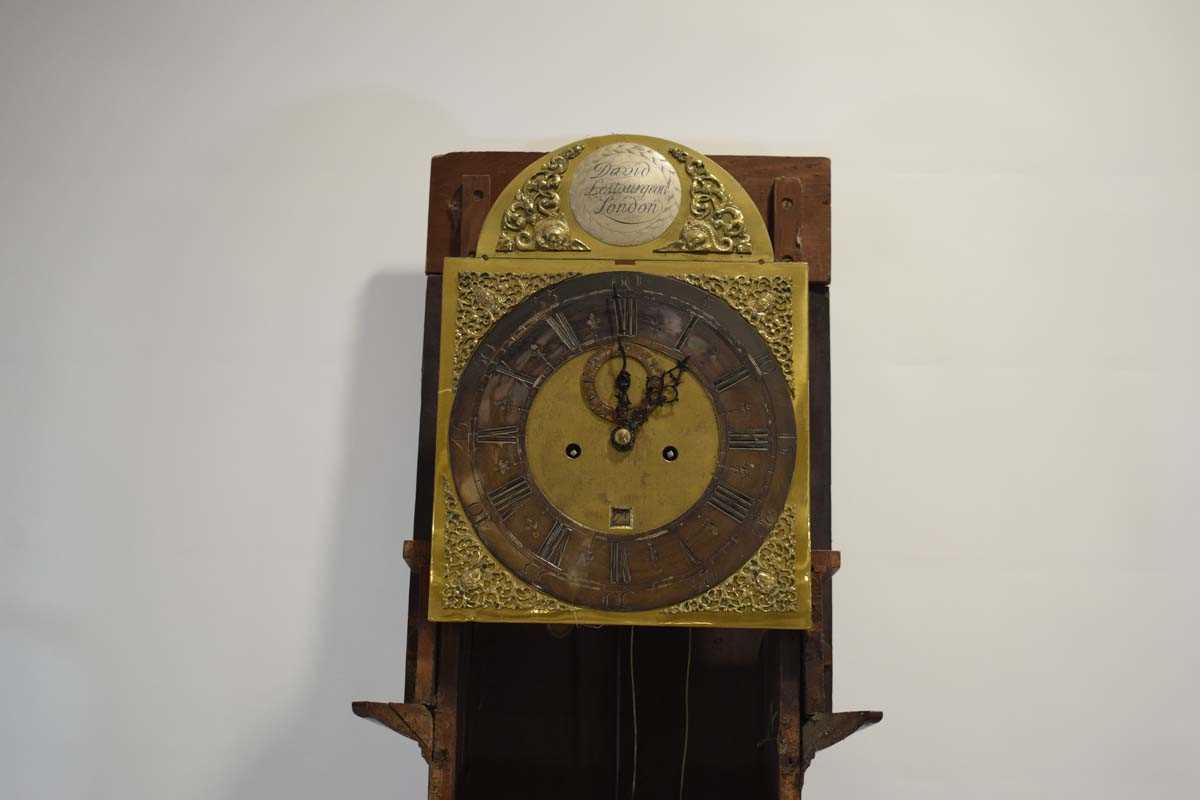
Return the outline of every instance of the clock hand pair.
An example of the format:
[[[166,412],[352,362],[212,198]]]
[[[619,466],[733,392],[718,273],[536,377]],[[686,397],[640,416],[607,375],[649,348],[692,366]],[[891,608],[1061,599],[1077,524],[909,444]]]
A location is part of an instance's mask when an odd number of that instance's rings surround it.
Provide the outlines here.
[[[624,351],[619,341],[623,361],[622,368],[617,377],[618,402],[617,419],[618,427],[613,430],[611,438],[614,447],[623,451],[631,449],[638,430],[658,408],[678,401],[678,387],[686,370],[687,357],[680,361],[671,369],[660,375],[647,375],[645,388],[640,405],[631,408],[627,393],[631,379],[625,367]]]
[[[678,390],[686,365],[686,357],[669,370],[660,375],[648,374],[642,400],[638,407],[634,408],[630,416],[630,423],[635,429],[641,426],[660,407],[677,402],[679,398]]]
[[[615,420],[617,427],[613,429],[610,438],[612,444],[618,451],[627,451],[633,447],[636,426],[630,422],[631,412],[631,403],[628,396],[628,391],[633,381],[627,367],[627,357],[622,338],[617,336],[618,350],[621,356],[621,368],[615,379],[616,399]],[[614,298],[616,293],[614,287]]]
[[[648,375],[642,404],[653,409],[663,405],[671,404],[678,400],[678,387],[687,368],[688,357],[677,362],[675,366],[661,375]]]

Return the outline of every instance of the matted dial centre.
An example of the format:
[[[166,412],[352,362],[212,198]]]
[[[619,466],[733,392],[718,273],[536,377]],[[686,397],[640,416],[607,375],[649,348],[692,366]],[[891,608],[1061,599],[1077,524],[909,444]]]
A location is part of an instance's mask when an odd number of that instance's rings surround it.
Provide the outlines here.
[[[594,412],[581,396],[581,385],[594,352],[587,351],[566,362],[543,383],[530,408],[525,447],[533,480],[553,506],[583,527],[604,532],[634,535],[658,529],[679,517],[702,497],[715,472],[719,448],[719,433],[716,412],[707,392],[693,376],[684,373],[678,388],[679,401],[656,409],[638,431],[632,448],[622,452],[609,444],[614,424]],[[594,375],[595,391],[609,397],[613,392],[620,359],[606,361]],[[640,361],[630,358],[626,365],[632,379],[631,400],[639,403],[648,372]],[[581,452],[577,458],[564,457],[564,447],[577,442]],[[671,462],[662,456],[667,447],[677,448],[680,456]],[[628,517],[617,512],[628,509]]]

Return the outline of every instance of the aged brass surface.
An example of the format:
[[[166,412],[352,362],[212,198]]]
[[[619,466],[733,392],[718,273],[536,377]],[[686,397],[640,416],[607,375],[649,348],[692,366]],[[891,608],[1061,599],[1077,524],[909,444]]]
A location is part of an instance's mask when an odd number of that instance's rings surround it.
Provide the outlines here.
[[[497,251],[586,251],[590,249],[585,243],[571,236],[570,227],[560,210],[559,187],[569,162],[582,152],[584,145],[577,144],[563,150],[551,158],[527,179],[503,215],[496,246]]]
[[[794,369],[793,342],[795,334],[793,324],[794,302],[794,281],[777,275],[741,274],[735,276],[709,273],[688,273],[682,276],[687,282],[704,289],[723,299],[754,327],[770,348],[794,393]],[[805,291],[804,284],[799,284],[801,293]]]
[[[795,510],[789,505],[778,518],[770,536],[748,562],[734,574],[717,586],[696,597],[672,606],[665,610],[667,614],[679,614],[691,612],[716,612],[748,614],[764,613],[793,614],[801,608],[802,594],[798,585],[795,567],[797,555]]]
[[[440,606],[442,615],[432,619],[473,619],[477,613],[480,619],[498,618],[490,615],[530,612],[542,615],[575,613],[575,609],[540,591],[515,577],[491,555],[477,537],[461,508],[449,478],[442,476],[436,509],[440,510],[441,525],[435,528],[441,541],[435,544],[430,600],[432,609]]]
[[[572,142],[529,165],[501,191],[483,224],[474,259],[446,259],[443,295],[430,615],[432,619],[797,627],[811,624],[809,577],[806,268],[803,264],[776,265],[764,221],[748,194],[720,165],[674,142],[647,136],[613,135]]]
[[[636,534],[654,530],[680,516],[702,496],[714,474],[719,448],[717,417],[711,400],[698,380],[685,373],[679,388],[679,402],[658,409],[637,433],[631,448],[623,453],[608,443],[614,423],[597,415],[582,399],[580,385],[592,353],[584,352],[564,364],[542,385],[529,412],[525,445],[531,474],[547,500],[568,517],[588,528],[611,531],[611,508],[631,509],[632,523],[618,532]],[[606,359],[595,379],[598,393],[611,397],[620,359]],[[647,372],[640,362],[630,359],[629,366],[635,389],[631,399],[638,403]],[[663,458],[663,449],[674,445],[680,454],[673,462]],[[567,457],[564,450],[574,442],[582,448],[578,458]],[[604,356],[610,348],[595,348]]]
[[[679,148],[672,148],[669,152],[673,158],[686,165],[687,174],[691,177],[689,217],[682,227],[679,238],[657,249],[659,253],[685,252],[695,254],[722,253],[751,254],[753,249],[750,235],[747,231],[744,214],[720,180],[710,172],[704,160]]]
[[[508,270],[502,272],[466,270],[455,272],[454,279],[456,283],[453,326],[448,330],[443,320],[442,343],[444,348],[447,335],[454,340],[452,376],[452,384],[457,385],[458,377],[470,356],[474,353],[480,339],[502,315],[533,293],[580,273],[571,271],[555,272]]]
[[[477,251],[481,258],[527,259],[553,257],[565,261],[596,259],[651,259],[666,261],[768,263],[775,257],[763,216],[742,186],[716,162],[673,141],[628,133],[588,138],[555,151],[551,158],[537,161],[517,176],[498,197],[481,230]],[[674,220],[657,238],[634,245],[611,244],[588,234],[565,199],[570,197],[579,157],[609,145],[624,143],[643,145],[663,155],[676,170],[685,189]]]
[[[713,264],[618,263],[553,260],[516,263],[450,259],[446,264],[439,410],[438,497],[435,504],[431,581],[431,618],[436,620],[537,621],[584,623],[806,627],[810,624],[806,353],[803,340],[806,310],[805,271],[802,264],[741,266]],[[761,546],[739,569],[712,586],[700,588],[691,599],[655,609],[624,611],[579,606],[549,596],[503,566],[477,537],[449,477],[449,407],[458,378],[474,347],[494,322],[532,293],[572,277],[600,271],[669,275],[705,290],[751,324],[769,348],[787,378],[795,420],[795,465],[785,508],[774,520]],[[537,485],[556,486],[557,477],[546,477],[555,458],[567,463],[561,442],[551,442],[551,422],[552,394],[531,404],[528,436],[529,471]],[[587,361],[586,347],[537,388],[557,395],[556,382],[570,387],[577,411],[572,423],[581,426],[588,420],[597,443],[579,442],[585,455],[613,449],[603,442],[613,428],[583,402],[579,380]],[[625,505],[596,503],[587,512],[562,499],[572,515],[586,516],[586,527],[608,529],[614,537],[635,537],[654,526],[637,512],[638,496]],[[637,436],[632,455],[651,454],[667,467],[677,466],[695,445],[682,445],[679,462],[667,463],[660,454],[669,442],[649,441],[661,419],[651,418]],[[632,509],[629,528],[609,527],[625,509]],[[612,360],[608,359],[597,372],[597,384],[611,379]],[[676,484],[666,502],[685,505],[686,493]],[[729,462],[719,469],[738,471],[752,467],[749,463]],[[683,383],[680,404],[691,394]],[[643,369],[634,358],[629,370]],[[642,371],[632,383],[640,387]]]
[[[796,440],[791,391],[768,345],[736,310],[674,276],[657,276],[639,271],[601,271],[572,278],[535,294],[497,322],[482,340],[460,377],[451,412],[450,461],[456,491],[477,534],[492,553],[523,580],[565,602],[597,609],[631,611],[661,608],[694,596],[729,576],[755,553],[782,510],[794,467]],[[528,434],[536,428],[529,412],[549,380],[583,349],[615,346],[622,353],[625,342],[672,356],[677,365],[658,376],[647,376],[643,401],[636,405],[627,396],[633,380],[624,372],[614,384],[618,412],[609,442],[622,453],[631,450],[637,434],[678,398],[678,379],[694,375],[719,409],[720,453],[705,490],[685,512],[658,529],[633,534],[635,508],[611,505],[608,527],[583,525],[555,506],[529,469]],[[593,468],[593,486],[603,480],[627,482],[638,477],[634,462],[620,461],[607,474]],[[561,457],[579,458],[579,444],[569,443]]]
[[[581,393],[585,402],[594,414],[607,421],[614,421],[617,413],[613,400],[615,380],[620,367],[619,349],[615,343],[605,347],[595,347],[590,349],[579,379]],[[634,404],[640,403],[647,375],[660,376],[670,366],[665,356],[630,342],[623,345],[623,349],[635,374],[629,396]]]

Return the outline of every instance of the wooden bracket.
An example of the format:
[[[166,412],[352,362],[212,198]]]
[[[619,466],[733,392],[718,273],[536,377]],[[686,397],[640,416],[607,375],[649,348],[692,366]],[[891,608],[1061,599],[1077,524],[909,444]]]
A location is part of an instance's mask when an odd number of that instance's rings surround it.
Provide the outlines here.
[[[801,210],[800,197],[804,188],[800,179],[792,176],[774,178],[772,190],[772,235],[776,261],[804,261],[804,245],[801,233]]]
[[[827,579],[837,572],[840,568],[841,564],[841,555],[840,551],[834,550],[815,550],[811,552],[812,560],[812,570],[817,578],[821,580]]]
[[[803,725],[801,734],[804,770],[806,770],[817,752],[827,748],[841,741],[860,730],[881,721],[883,714],[878,711],[852,711],[854,712],[818,713],[810,715]]]
[[[362,718],[375,721],[404,736],[418,743],[423,758],[431,764],[433,736],[433,716],[429,708],[424,705],[415,703],[399,703],[364,701],[357,701],[352,704],[353,713]]]
[[[430,556],[430,542],[426,540],[405,540],[403,544],[403,558],[413,572],[419,573],[428,569]]]

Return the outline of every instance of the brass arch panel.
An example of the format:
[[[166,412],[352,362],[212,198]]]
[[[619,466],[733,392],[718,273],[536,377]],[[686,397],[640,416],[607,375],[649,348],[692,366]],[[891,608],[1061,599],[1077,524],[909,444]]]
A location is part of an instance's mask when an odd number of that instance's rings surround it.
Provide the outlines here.
[[[630,134],[615,134],[585,139],[557,148],[528,166],[497,197],[481,229],[477,252],[481,258],[529,258],[682,261],[725,261],[765,263],[773,261],[772,246],[765,221],[750,196],[730,173],[696,150],[666,139]],[[661,234],[650,240],[629,245],[610,243],[588,232],[572,205],[571,197],[580,164],[599,149],[624,143],[650,148],[675,170],[680,188],[677,212]]]

